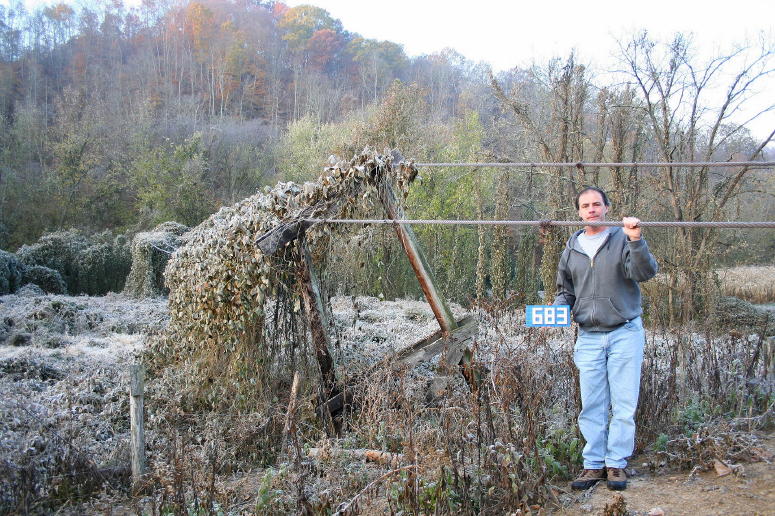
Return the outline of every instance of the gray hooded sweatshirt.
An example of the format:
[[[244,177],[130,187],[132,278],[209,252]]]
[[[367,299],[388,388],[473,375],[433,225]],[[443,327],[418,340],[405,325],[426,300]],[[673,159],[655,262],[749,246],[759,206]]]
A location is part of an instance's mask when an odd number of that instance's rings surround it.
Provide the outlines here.
[[[642,314],[641,295],[638,283],[654,277],[658,269],[656,261],[650,252],[645,239],[630,242],[621,227],[613,227],[593,258],[589,258],[578,242],[578,237],[584,230],[579,230],[569,239],[560,259],[557,276],[558,293],[554,305],[570,305],[576,322],[587,331],[610,331]]]

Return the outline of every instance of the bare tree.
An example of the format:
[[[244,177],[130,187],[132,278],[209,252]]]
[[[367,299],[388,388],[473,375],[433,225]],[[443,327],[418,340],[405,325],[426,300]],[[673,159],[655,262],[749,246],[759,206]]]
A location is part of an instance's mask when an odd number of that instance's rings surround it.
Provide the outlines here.
[[[730,141],[746,131],[746,124],[772,109],[774,105],[752,114],[744,121],[736,123],[759,81],[773,73],[773,44],[762,41],[758,47],[742,47],[724,55],[711,58],[703,63],[694,55],[691,39],[679,33],[668,45],[658,44],[644,32],[625,43],[619,42],[621,58],[632,86],[638,91],[657,159],[665,162],[708,161],[735,158],[730,155],[719,155],[720,149],[727,149]],[[665,199],[669,211],[676,221],[721,220],[730,200],[737,195],[750,170],[747,166],[717,173],[709,168],[690,169],[676,165],[662,169],[655,184],[657,199]],[[670,308],[684,323],[699,309],[708,309],[708,303],[699,303],[708,297],[699,286],[707,284],[718,233],[712,229],[679,228],[674,250],[664,256],[670,276]],[[755,160],[775,135],[774,130],[755,147],[736,150],[747,160]],[[723,92],[718,101],[713,102],[713,95],[719,91]]]
[[[546,70],[533,69],[531,76],[542,84],[542,88],[546,93],[546,100],[537,108],[532,108],[527,98],[516,89],[508,95],[497,79],[490,73],[490,80],[495,94],[514,115],[523,129],[534,142],[541,159],[547,162],[564,162],[579,161],[583,159],[585,143],[585,112],[591,87],[586,68],[578,63],[572,53],[563,65],[557,60],[552,61]],[[549,194],[546,198],[546,218],[560,218],[561,210],[567,206],[567,199],[575,193],[574,182],[587,182],[586,171],[580,169],[578,178],[573,177],[574,172],[559,167],[549,171]],[[546,298],[554,296],[557,263],[563,246],[563,232],[555,228],[545,231],[543,241],[544,245],[541,272]]]

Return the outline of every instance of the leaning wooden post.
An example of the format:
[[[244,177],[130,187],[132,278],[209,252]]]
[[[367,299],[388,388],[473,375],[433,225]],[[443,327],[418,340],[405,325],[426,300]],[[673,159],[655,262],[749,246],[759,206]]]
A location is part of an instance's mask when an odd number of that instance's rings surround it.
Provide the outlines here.
[[[326,391],[325,395],[330,396],[336,388],[336,380],[332,357],[329,351],[329,337],[327,331],[327,315],[320,292],[319,281],[313,267],[311,257],[304,240],[299,239],[299,248],[302,255],[300,277],[302,284],[302,295],[309,320],[313,344],[317,360],[320,367],[324,385]]]
[[[429,267],[414,233],[410,225],[396,222],[393,226],[418,280],[445,337],[449,345],[451,333],[459,327],[445,299],[437,289],[431,268]],[[478,380],[478,375],[471,373],[471,354],[467,347],[458,345],[449,348],[441,355],[439,366],[439,370],[445,372],[458,365],[463,365],[462,373],[471,387]],[[405,220],[405,215],[397,200],[395,193],[389,183],[383,179],[379,186],[380,199],[388,217],[394,220]],[[431,394],[435,396],[442,392],[447,380],[442,376],[433,381],[431,387]],[[394,156],[394,161],[398,161],[400,156]]]
[[[408,224],[397,223],[393,225],[401,244],[405,251],[422,289],[443,332],[448,333],[458,327],[451,310],[435,285],[435,280],[418,243],[412,228]],[[398,203],[392,188],[386,181],[380,185],[380,199],[389,218],[396,220],[405,219],[405,215]]]
[[[130,385],[129,389],[130,399],[131,457],[132,482],[134,487],[139,486],[142,478],[145,473],[145,456],[144,423],[143,415],[144,405],[144,377],[145,375],[144,366],[140,364],[134,364],[130,366]]]
[[[302,296],[307,314],[317,361],[320,368],[323,390],[322,396],[323,412],[319,414],[326,424],[329,434],[333,435],[339,433],[339,429],[333,419],[324,402],[337,394],[339,390],[337,385],[333,361],[329,351],[328,320],[327,313],[320,292],[319,280],[312,263],[310,254],[303,237],[298,240],[299,250],[302,256],[300,262],[300,276]]]

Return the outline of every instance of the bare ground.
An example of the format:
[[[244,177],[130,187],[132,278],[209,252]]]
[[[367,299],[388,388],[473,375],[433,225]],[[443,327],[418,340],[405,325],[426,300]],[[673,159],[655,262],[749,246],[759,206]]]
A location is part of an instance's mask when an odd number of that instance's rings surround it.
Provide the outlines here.
[[[715,470],[690,472],[672,471],[648,471],[650,465],[658,461],[652,454],[636,457],[633,462],[636,475],[630,478],[627,490],[620,492],[626,505],[627,515],[659,515],[660,508],[666,516],[689,516],[770,515],[775,514],[775,465],[771,459],[775,446],[775,435],[763,436],[761,443],[769,453],[769,460],[737,465],[735,473],[719,476]],[[605,515],[606,505],[614,505],[617,494],[607,489],[603,482],[595,487],[577,495],[575,502],[565,509],[555,513],[564,516],[583,514]]]

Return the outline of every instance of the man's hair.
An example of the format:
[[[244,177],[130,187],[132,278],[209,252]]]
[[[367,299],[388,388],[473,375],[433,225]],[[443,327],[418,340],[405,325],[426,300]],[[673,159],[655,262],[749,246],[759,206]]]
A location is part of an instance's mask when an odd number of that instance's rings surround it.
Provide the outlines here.
[[[598,192],[602,197],[605,206],[610,208],[610,202],[606,193],[601,189],[597,187],[593,186],[585,186],[582,190],[577,193],[575,200],[575,207],[578,211],[579,207],[579,200],[581,195],[587,192],[592,191]]]

